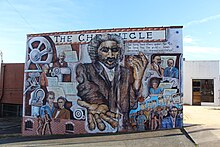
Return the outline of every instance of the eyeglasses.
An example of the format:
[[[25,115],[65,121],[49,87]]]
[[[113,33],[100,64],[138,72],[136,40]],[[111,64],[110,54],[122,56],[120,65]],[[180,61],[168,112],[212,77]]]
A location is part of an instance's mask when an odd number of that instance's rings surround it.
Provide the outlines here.
[[[59,101],[58,103],[65,103],[63,101]]]
[[[113,52],[118,52],[119,50],[119,48],[115,47],[113,48],[103,47],[100,49],[102,52],[106,52],[106,53],[110,50]]]

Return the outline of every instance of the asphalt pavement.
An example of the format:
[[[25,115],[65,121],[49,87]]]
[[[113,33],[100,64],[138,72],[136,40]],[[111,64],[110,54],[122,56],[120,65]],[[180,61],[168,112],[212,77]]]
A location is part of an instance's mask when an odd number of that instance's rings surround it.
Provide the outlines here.
[[[179,147],[186,146],[184,147],[197,146],[205,147],[207,146],[212,147],[216,147],[220,146],[220,107],[202,106],[184,106],[184,129],[177,129],[165,130],[150,132],[144,132],[124,134],[109,134],[103,135],[99,134],[95,135],[63,135],[41,136],[33,136],[25,137],[21,136],[21,118],[0,118],[0,146],[36,146],[70,146],[77,147],[86,146],[91,147],[104,146],[127,147],[131,147],[154,146]]]
[[[1,138],[7,137],[20,136],[21,134],[21,122],[22,118],[18,117],[8,117],[6,118],[0,118],[0,141],[1,143]]]

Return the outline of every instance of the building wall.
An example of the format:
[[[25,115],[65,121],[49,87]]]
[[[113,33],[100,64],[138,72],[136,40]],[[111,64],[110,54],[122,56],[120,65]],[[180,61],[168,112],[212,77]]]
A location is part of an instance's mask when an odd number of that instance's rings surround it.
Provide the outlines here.
[[[17,64],[13,63],[11,64],[4,64],[2,65],[1,74],[0,94],[1,98],[0,97],[1,101],[0,102],[3,103],[20,104],[24,103],[23,102],[22,100],[23,96],[23,90],[24,72],[24,65],[23,63],[19,63]]]
[[[219,101],[219,61],[214,61],[214,60],[212,61],[184,61],[183,68],[183,78],[184,76],[183,83],[184,93],[183,100],[185,104],[189,104],[192,105],[192,79],[213,79],[214,81],[214,103],[203,103],[202,101],[201,105],[218,105],[220,104]]]
[[[30,129],[34,134],[48,134],[43,130],[38,133],[36,119],[40,122],[44,119],[45,125],[51,126],[48,133],[58,134],[62,134],[66,133],[64,123],[60,120],[67,120],[66,128],[70,127],[68,123],[73,120],[74,133],[78,134],[83,127],[86,133],[99,133],[143,131],[161,129],[178,128],[182,127],[182,103],[181,99],[182,87],[182,26],[173,27],[133,28],[126,28],[98,30],[76,31],[36,34],[31,34],[27,35],[27,47],[24,78],[25,82],[23,116],[23,135],[30,135]],[[171,120],[168,114],[172,111],[178,113],[175,124]],[[97,58],[97,48],[99,53],[103,60]],[[78,120],[82,125],[77,125],[74,120]],[[170,70],[167,63],[174,66]],[[53,109],[48,109],[49,101]],[[106,59],[110,57],[114,60]],[[29,85],[34,85],[31,89]],[[148,121],[144,118],[150,118]],[[153,117],[148,116],[152,114]]]

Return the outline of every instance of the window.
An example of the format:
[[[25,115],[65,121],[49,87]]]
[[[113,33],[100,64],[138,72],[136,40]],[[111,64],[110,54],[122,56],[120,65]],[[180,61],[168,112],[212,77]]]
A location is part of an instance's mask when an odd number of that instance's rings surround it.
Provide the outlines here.
[[[22,105],[10,104],[2,104],[3,110],[3,116],[10,117],[14,116],[19,117],[23,116],[22,115]]]
[[[66,126],[66,133],[74,133],[74,125],[71,123],[67,123]]]
[[[197,95],[197,97],[199,96],[200,101],[203,102],[212,102],[213,104],[214,100],[214,80],[212,79],[193,79],[192,84],[193,88],[193,92]]]
[[[193,80],[193,87],[200,87],[200,80]]]
[[[30,120],[26,120],[25,123],[25,130],[33,130],[33,122]]]
[[[204,102],[214,102],[214,80],[212,79],[203,79],[205,80],[201,80],[201,101]]]

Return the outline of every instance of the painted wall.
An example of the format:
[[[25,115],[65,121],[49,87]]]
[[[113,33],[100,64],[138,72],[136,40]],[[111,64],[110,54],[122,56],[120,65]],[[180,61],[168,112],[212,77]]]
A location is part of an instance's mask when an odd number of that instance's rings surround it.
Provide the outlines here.
[[[184,61],[183,71],[184,69],[184,76],[183,83],[184,87],[184,104],[188,104],[192,105],[192,79],[213,79],[214,81],[214,103],[201,103],[201,105],[219,105],[219,88],[220,90],[219,83],[219,61]]]
[[[68,134],[104,133],[144,131],[177,128],[182,127],[182,68],[182,27],[151,27],[149,28],[129,28],[81,31],[35,34],[27,35],[27,50],[24,77],[24,96],[23,100],[24,104],[23,121],[23,135]]]

